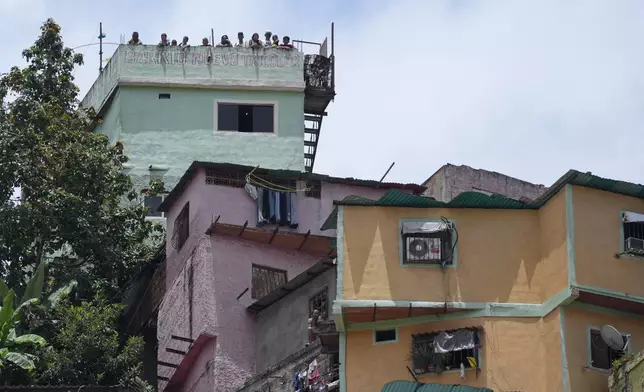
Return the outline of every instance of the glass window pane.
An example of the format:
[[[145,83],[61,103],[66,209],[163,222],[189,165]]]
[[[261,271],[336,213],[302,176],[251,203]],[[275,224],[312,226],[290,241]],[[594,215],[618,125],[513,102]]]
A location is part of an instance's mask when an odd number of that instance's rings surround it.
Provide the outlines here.
[[[144,205],[149,208],[147,213],[146,216],[160,217],[162,216],[162,212],[158,211],[157,210],[162,201],[162,197],[160,196],[145,196],[144,201]]]
[[[270,133],[274,131],[273,127],[274,115],[274,106],[253,106],[253,132]]]
[[[230,104],[223,104],[219,103],[218,106],[218,111],[217,115],[218,119],[217,130],[224,131],[238,131],[238,105]]]

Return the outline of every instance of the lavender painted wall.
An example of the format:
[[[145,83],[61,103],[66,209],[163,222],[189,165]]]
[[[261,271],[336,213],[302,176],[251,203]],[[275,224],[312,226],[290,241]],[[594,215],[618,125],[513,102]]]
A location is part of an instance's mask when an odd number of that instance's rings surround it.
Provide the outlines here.
[[[236,237],[215,235],[209,237],[204,234],[214,217],[220,216],[219,222],[240,225],[248,220],[250,225],[256,224],[256,203],[243,189],[205,184],[205,170],[199,169],[166,214],[169,238],[173,232],[174,221],[186,202],[190,203],[190,236],[180,251],[173,249],[169,240],[167,246],[167,292],[159,311],[158,340],[158,356],[161,361],[179,363],[182,359],[180,355],[168,353],[165,348],[183,348],[170,335],[186,336],[195,339],[203,333],[216,337],[202,351],[183,385],[182,391],[234,391],[256,372],[256,347],[264,344],[255,340],[256,320],[245,308],[253,302],[250,296],[253,263],[286,270],[290,280],[319,261],[319,257],[292,250],[286,250]],[[387,190],[323,183],[321,198],[310,198],[298,192],[300,227],[296,231],[302,233],[311,230],[312,234],[335,236],[333,231],[319,232],[320,227],[333,209],[333,200],[341,199],[348,195],[358,195],[376,199]],[[159,366],[159,376],[171,377],[173,369]],[[165,383],[160,381],[159,390],[165,389]],[[291,321],[275,320],[276,325]],[[248,287],[248,292],[237,298]]]
[[[256,202],[241,188],[237,188],[205,184],[205,170],[200,168],[186,186],[183,193],[166,214],[167,220],[167,231],[170,237],[173,231],[174,221],[186,202],[190,200],[190,222],[191,236],[196,233],[203,234],[210,225],[213,219],[220,215],[219,222],[242,226],[246,220],[251,228],[257,224]],[[299,227],[296,229],[280,228],[281,231],[288,231],[305,233],[310,229],[312,235],[335,237],[335,230],[319,231],[320,228],[333,209],[333,200],[340,200],[349,195],[355,195],[373,199],[377,199],[385,193],[388,189],[379,189],[331,183],[322,183],[321,199],[308,197],[302,192],[298,192]],[[167,288],[171,285],[176,275],[179,265],[169,260],[167,267]],[[167,246],[168,260],[177,252],[168,241]],[[305,188],[305,183],[301,182],[296,186],[301,189]]]

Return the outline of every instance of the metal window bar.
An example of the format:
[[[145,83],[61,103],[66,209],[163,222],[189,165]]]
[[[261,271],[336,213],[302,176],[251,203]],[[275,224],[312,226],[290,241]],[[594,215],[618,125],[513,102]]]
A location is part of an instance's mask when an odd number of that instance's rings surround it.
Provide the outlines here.
[[[328,315],[327,316],[328,302],[328,288],[326,287],[317,293],[310,297],[309,302],[309,317],[311,317],[316,309],[319,311],[319,318],[325,320],[327,319]]]
[[[439,264],[443,262],[447,264],[452,264],[452,232],[446,230],[435,233],[417,233],[403,234],[403,264]]]
[[[412,337],[412,353],[411,357],[414,374],[439,373],[448,370],[459,370],[462,363],[465,368],[472,368],[472,365],[467,358],[472,357],[478,360],[479,343],[476,348],[456,351],[445,353],[434,353],[434,338],[438,333],[431,333],[433,334]],[[478,334],[476,340],[478,343]]]
[[[308,181],[306,184],[306,189],[305,196],[315,198],[321,198],[321,181],[315,180],[311,180],[313,181]]]
[[[172,245],[174,249],[179,250],[183,247],[189,236],[189,201],[185,205],[177,217],[174,222],[172,240]]]
[[[644,255],[644,222],[623,222],[624,246],[626,253],[641,255]]]
[[[213,170],[206,170],[206,176],[205,183],[208,185],[217,185],[233,187],[243,187],[245,183],[245,174],[237,172],[220,172]]]
[[[252,265],[252,280],[251,295],[252,299],[259,299],[270,293],[287,282],[287,271],[270,267],[257,265]]]

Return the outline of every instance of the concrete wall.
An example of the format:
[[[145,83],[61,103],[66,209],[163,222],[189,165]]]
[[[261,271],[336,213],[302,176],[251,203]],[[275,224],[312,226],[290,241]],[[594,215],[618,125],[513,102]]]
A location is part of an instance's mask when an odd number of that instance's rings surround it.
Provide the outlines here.
[[[105,69],[83,99],[82,106],[93,107],[98,110],[116,84],[129,84],[146,85],[155,84],[225,88],[238,87],[261,89],[287,89],[304,91],[303,62],[303,53],[269,48],[262,49],[202,47],[195,46],[184,50],[173,47],[160,48],[155,45],[142,45],[138,46],[120,45],[110,59]]]
[[[614,258],[621,250],[621,211],[628,211],[644,213],[644,200],[603,191],[577,186],[572,187],[574,222],[574,256],[576,280],[579,285],[586,285],[636,296],[644,297],[644,286],[641,281],[641,276],[644,276],[644,264],[642,258],[635,258],[625,255],[618,258]]]
[[[562,391],[561,368],[561,346],[559,330],[559,311],[554,311],[543,319],[535,318],[489,318],[446,320],[398,328],[398,342],[386,344],[373,344],[373,330],[347,332],[346,361],[346,373],[347,391],[380,391],[385,383],[396,380],[409,380],[410,376],[406,366],[411,367],[410,353],[413,334],[475,326],[481,326],[483,330],[481,337],[482,346],[480,360],[481,372],[477,373],[474,369],[465,371],[466,380],[460,379],[458,370],[420,376],[419,381],[429,383],[456,384],[490,388],[496,391],[553,392]]]
[[[216,185],[206,185],[205,180],[205,170],[200,169],[185,188],[183,194],[172,206],[167,214],[167,232],[171,235],[176,217],[185,203],[190,200],[191,222],[190,227],[195,226],[191,233],[204,233],[211,223],[214,217],[220,216],[219,222],[242,226],[246,220],[252,228],[257,222],[256,203],[243,189]],[[280,228],[281,231],[287,231],[305,233],[310,229],[312,235],[335,236],[335,230],[319,231],[320,228],[333,209],[333,200],[339,200],[349,195],[357,195],[372,198],[378,198],[385,193],[387,189],[378,189],[337,184],[322,183],[321,198],[307,197],[304,192],[297,192],[298,199],[297,203],[300,223],[298,229]],[[167,272],[168,283],[172,282],[178,267],[171,262],[169,257]],[[167,243],[167,254],[171,255],[177,252]],[[298,183],[298,189],[304,189],[305,183]],[[180,260],[175,257],[171,260]]]
[[[598,392],[608,392],[608,373],[587,368],[589,361],[589,343],[588,328],[609,324],[613,326],[623,333],[631,334],[631,352],[636,353],[644,348],[644,325],[642,318],[624,313],[614,312],[604,308],[584,307],[574,305],[565,308],[564,318],[565,322],[565,343],[571,391]]]
[[[447,164],[442,167],[422,185],[429,187],[424,194],[440,201],[448,202],[463,192],[478,190],[494,193],[517,199],[524,197],[533,200],[537,198],[543,194],[547,188],[545,186],[534,184],[504,175],[499,173],[473,168],[465,165],[457,166],[451,164]]]
[[[307,322],[309,315],[309,298],[326,287],[328,295],[328,303],[327,315],[331,315],[333,298],[335,298],[336,270],[334,268],[327,271],[302,287],[291,293],[258,314],[256,318],[255,334],[256,356],[256,372],[260,373],[277,364],[285,358],[305,348],[308,341],[308,327]]]
[[[641,391],[644,390],[644,350],[635,354],[626,360],[618,370],[613,372],[609,378],[609,392],[637,391]]]
[[[563,192],[559,192],[544,210],[433,209],[378,207],[344,207],[344,250],[343,299],[354,299],[439,301],[541,303],[555,293],[562,291],[568,286],[566,268],[565,204]],[[400,219],[435,219],[446,217],[455,221],[458,237],[455,266],[446,268],[444,272],[435,266],[402,267],[400,260]]]
[[[172,188],[193,161],[223,162],[277,169],[304,170],[304,121],[303,106],[304,94],[300,92],[218,90],[208,89],[193,89],[165,87],[145,87],[121,86],[102,122],[95,131],[107,134],[113,144],[117,139],[124,143],[126,155],[130,158],[129,164],[134,165],[130,172],[137,187],[144,187],[149,183],[149,165],[166,166],[169,170],[164,177],[168,190]],[[216,131],[214,120],[217,101],[237,101],[270,102],[276,106],[277,127],[274,134],[229,132]],[[171,94],[171,99],[158,99],[160,93]]]

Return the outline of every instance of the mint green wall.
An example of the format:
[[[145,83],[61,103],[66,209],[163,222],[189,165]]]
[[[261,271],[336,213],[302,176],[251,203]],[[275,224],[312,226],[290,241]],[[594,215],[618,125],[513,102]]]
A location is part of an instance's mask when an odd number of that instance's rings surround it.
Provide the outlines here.
[[[167,186],[173,186],[192,162],[196,160],[261,166],[265,168],[303,170],[303,160],[304,120],[303,107],[304,93],[298,92],[252,91],[204,89],[190,89],[122,86],[96,131],[109,135],[111,141],[121,140],[125,146],[125,151],[134,166],[130,172],[137,186],[144,186],[148,180],[148,169],[150,165],[167,166],[169,170],[165,177]],[[215,132],[214,120],[215,100],[276,101],[278,106],[278,126],[276,134],[263,134],[224,132]],[[158,99],[160,93],[171,93],[171,99]]]

